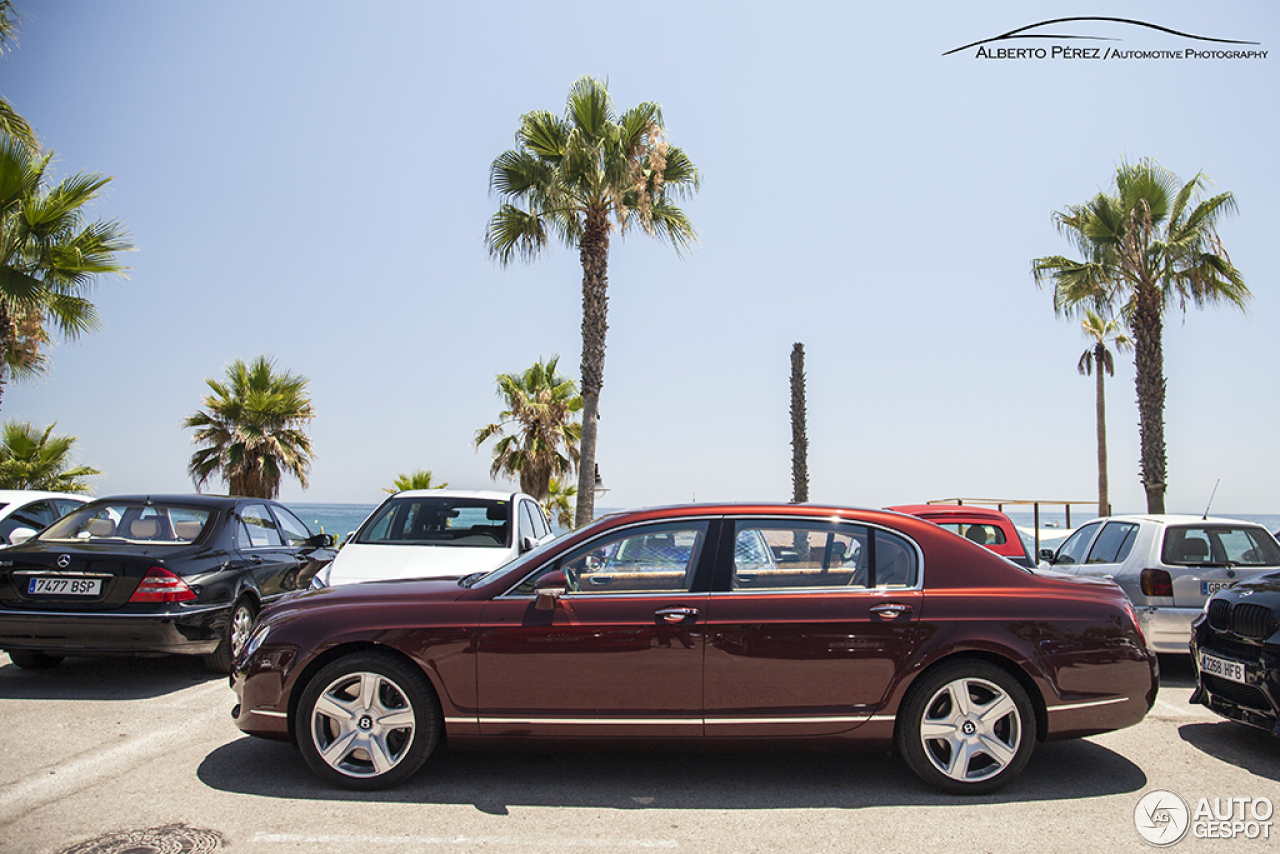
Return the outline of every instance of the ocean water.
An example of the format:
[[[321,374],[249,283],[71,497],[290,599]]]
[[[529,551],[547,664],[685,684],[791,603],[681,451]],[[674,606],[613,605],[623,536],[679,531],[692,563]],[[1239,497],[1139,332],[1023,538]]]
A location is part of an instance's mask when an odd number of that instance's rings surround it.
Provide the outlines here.
[[[349,534],[355,531],[365,519],[379,505],[373,504],[289,503],[285,505],[296,514],[311,529],[312,533],[326,533],[335,535],[340,542]]]

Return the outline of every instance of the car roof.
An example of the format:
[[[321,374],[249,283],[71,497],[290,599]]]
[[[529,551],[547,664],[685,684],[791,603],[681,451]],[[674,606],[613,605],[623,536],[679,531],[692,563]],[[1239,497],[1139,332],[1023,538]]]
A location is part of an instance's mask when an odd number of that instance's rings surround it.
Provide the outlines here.
[[[1126,515],[1117,515],[1090,520],[1088,522],[1109,521],[1149,522],[1164,525],[1189,524],[1222,524],[1238,526],[1266,527],[1257,522],[1253,522],[1226,517],[1206,516],[1198,516],[1187,514],[1130,514]]]
[[[94,500],[98,502],[182,504],[192,506],[228,507],[242,501],[256,501],[280,503],[271,499],[262,499],[234,496],[203,494],[133,494],[123,495],[102,496]]]
[[[391,497],[423,497],[464,498],[510,501],[524,494],[517,492],[490,490],[431,489],[423,490],[407,490],[396,493]]]
[[[47,498],[54,498],[73,499],[86,502],[93,499],[91,495],[33,490],[0,490],[0,503],[10,503]]]
[[[925,504],[923,505],[896,505],[885,509],[923,518],[963,516],[982,519],[1008,521],[1008,516],[1002,512],[988,508],[971,505],[947,505]]]

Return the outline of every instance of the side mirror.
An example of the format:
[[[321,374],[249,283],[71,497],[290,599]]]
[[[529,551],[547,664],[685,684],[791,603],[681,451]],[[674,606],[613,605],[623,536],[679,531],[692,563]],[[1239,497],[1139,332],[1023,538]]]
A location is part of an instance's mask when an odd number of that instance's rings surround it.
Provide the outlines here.
[[[545,574],[534,582],[534,591],[536,598],[535,609],[543,611],[553,610],[557,600],[568,592],[569,583],[566,573],[562,570],[554,570]]]
[[[1056,554],[1055,550],[1051,549],[1041,549],[1039,553],[1039,560],[1052,564],[1053,564]]]
[[[336,542],[336,538],[333,534],[322,533],[313,535],[308,541],[308,544],[317,548],[332,548]]]
[[[19,527],[10,532],[9,537],[9,545],[18,545],[27,541],[36,535],[39,531],[26,527]]]
[[[532,550],[537,546],[532,536],[526,536],[521,539],[519,546],[519,550],[521,554]]]

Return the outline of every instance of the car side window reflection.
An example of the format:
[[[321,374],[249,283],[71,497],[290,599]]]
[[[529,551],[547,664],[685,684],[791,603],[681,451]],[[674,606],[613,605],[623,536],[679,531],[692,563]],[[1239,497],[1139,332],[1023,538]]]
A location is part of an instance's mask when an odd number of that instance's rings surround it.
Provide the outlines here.
[[[547,566],[513,590],[516,595],[532,595],[535,578],[555,569],[564,571],[568,579],[568,595],[585,594],[589,595],[682,592],[689,590],[705,538],[707,523],[702,521],[639,527],[603,536],[571,552],[559,561]]]
[[[864,526],[835,523],[751,520],[736,522],[732,589],[738,591],[767,590],[893,587],[912,587],[918,578],[915,550],[904,540],[889,533]]]

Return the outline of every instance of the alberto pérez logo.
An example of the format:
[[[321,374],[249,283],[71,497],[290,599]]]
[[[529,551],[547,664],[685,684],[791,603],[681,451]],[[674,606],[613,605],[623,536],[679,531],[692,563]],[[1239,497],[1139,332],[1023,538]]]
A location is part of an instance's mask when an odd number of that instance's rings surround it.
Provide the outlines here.
[[[1189,834],[1197,839],[1270,839],[1275,805],[1266,797],[1200,797],[1193,811],[1182,797],[1172,791],[1157,789],[1144,794],[1134,808],[1134,825],[1140,836],[1147,842],[1158,847],[1173,846]]]
[[[973,59],[1022,60],[1096,60],[1100,61],[1131,60],[1266,60],[1269,51],[1259,49],[1260,42],[1198,35],[1143,21],[1118,17],[1094,16],[1057,18],[1028,25],[946,51],[945,56],[973,50]]]

